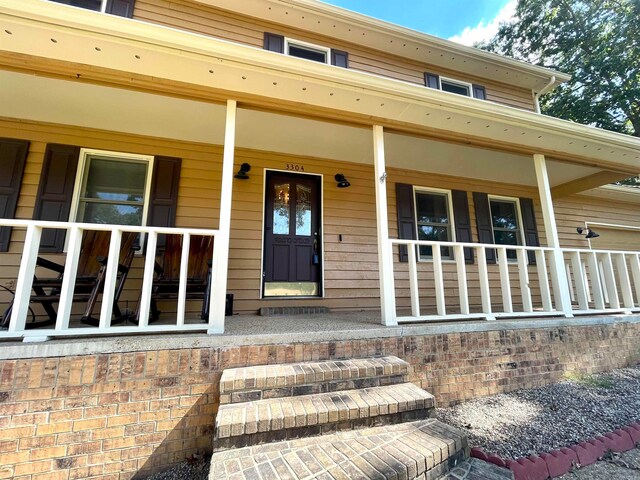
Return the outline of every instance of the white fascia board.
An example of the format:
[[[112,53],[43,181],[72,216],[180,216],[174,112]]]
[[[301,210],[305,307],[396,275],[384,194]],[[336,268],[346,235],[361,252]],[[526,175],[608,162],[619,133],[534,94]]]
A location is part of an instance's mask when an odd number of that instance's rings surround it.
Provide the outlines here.
[[[580,193],[579,195],[600,198],[628,203],[640,204],[640,188],[636,188],[627,186],[609,185],[606,185]]]
[[[488,125],[512,126],[528,133],[518,145],[534,148],[534,135],[546,136],[537,144],[552,138],[559,142],[557,153],[583,158],[596,166],[599,159],[617,163],[626,170],[640,165],[640,139],[485,101],[465,97],[379,76],[304,60],[180,30],[37,0],[0,0],[0,19],[3,25],[14,26],[17,34],[5,37],[2,48],[10,52],[14,41],[32,55],[132,72],[214,88],[224,88],[204,75],[212,67],[239,75],[243,72],[298,86],[314,86],[317,91],[332,89],[346,101],[331,104],[328,98],[298,89],[265,90],[269,85],[239,81],[226,85],[228,90],[336,109],[351,113],[415,124],[422,127],[443,128],[442,124],[428,124],[423,112],[435,112],[430,121],[439,115],[476,120],[476,129],[484,122]],[[500,128],[482,129],[482,137],[493,141],[514,143],[513,133],[503,134]],[[466,126],[464,121],[451,121],[451,130],[466,135],[478,136],[478,131]],[[86,46],[92,42],[110,42],[117,53],[111,56],[107,49],[97,52]],[[48,35],[57,32],[61,37],[68,36],[70,45],[50,43]],[[583,150],[582,142],[589,142],[593,150],[603,150],[600,154]],[[143,61],[132,60],[135,51],[147,52]],[[84,44],[71,49],[79,37]],[[369,101],[355,101],[357,96]],[[35,41],[38,34],[43,41]],[[386,102],[384,109],[377,107]]]

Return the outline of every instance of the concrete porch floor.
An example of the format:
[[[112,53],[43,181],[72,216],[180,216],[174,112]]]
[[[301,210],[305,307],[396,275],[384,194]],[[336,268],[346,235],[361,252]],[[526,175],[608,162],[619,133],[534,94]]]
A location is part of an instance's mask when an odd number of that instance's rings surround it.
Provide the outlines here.
[[[415,335],[436,335],[471,332],[502,331],[537,328],[550,328],[595,325],[610,325],[618,323],[640,323],[640,314],[620,314],[576,317],[572,318],[526,318],[512,319],[418,323],[387,327],[381,324],[379,312],[334,312],[326,314],[315,314],[280,316],[237,315],[226,318],[225,334],[209,335],[203,332],[192,333],[124,334],[118,335],[117,327],[113,328],[113,336],[95,336],[91,338],[58,338],[40,343],[24,343],[20,341],[0,341],[0,359],[43,357],[168,349],[231,347],[249,345],[264,345],[338,341],[381,338],[397,338]]]

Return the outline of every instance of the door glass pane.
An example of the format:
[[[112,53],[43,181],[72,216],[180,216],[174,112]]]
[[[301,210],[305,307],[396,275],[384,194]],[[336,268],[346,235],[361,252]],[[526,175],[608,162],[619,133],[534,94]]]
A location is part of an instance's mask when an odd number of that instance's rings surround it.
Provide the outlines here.
[[[286,235],[289,234],[290,219],[289,216],[289,208],[290,184],[274,184],[274,193],[273,202],[274,206],[273,210],[273,233]]]
[[[296,185],[296,192],[297,197],[296,206],[296,235],[311,236],[311,188],[303,185]]]

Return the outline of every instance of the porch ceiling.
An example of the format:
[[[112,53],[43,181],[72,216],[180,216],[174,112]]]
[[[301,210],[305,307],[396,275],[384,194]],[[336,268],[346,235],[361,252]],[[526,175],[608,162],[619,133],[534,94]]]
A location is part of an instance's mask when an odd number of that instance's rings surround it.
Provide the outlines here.
[[[225,107],[221,105],[97,85],[86,84],[0,70],[0,102],[3,106],[3,115],[7,117],[84,127],[211,144],[223,144]],[[249,109],[239,109],[237,117],[237,146],[246,148],[364,164],[373,164],[372,129]],[[500,172],[500,182],[532,186],[537,185],[531,156],[389,132],[385,136],[387,162],[389,166],[411,170],[496,181],[496,172]],[[596,168],[555,161],[549,158],[548,165],[552,186],[556,186],[599,172]]]

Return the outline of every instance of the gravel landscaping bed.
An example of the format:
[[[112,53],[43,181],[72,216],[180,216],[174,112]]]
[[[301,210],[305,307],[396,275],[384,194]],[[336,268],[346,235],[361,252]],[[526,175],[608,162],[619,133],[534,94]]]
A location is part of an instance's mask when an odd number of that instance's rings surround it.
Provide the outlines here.
[[[438,410],[438,420],[467,430],[471,447],[480,447],[488,453],[495,453],[504,458],[516,458],[542,452],[546,452],[604,434],[640,419],[640,365],[597,375],[569,377],[560,383],[534,389],[522,390],[472,400],[456,406]]]

